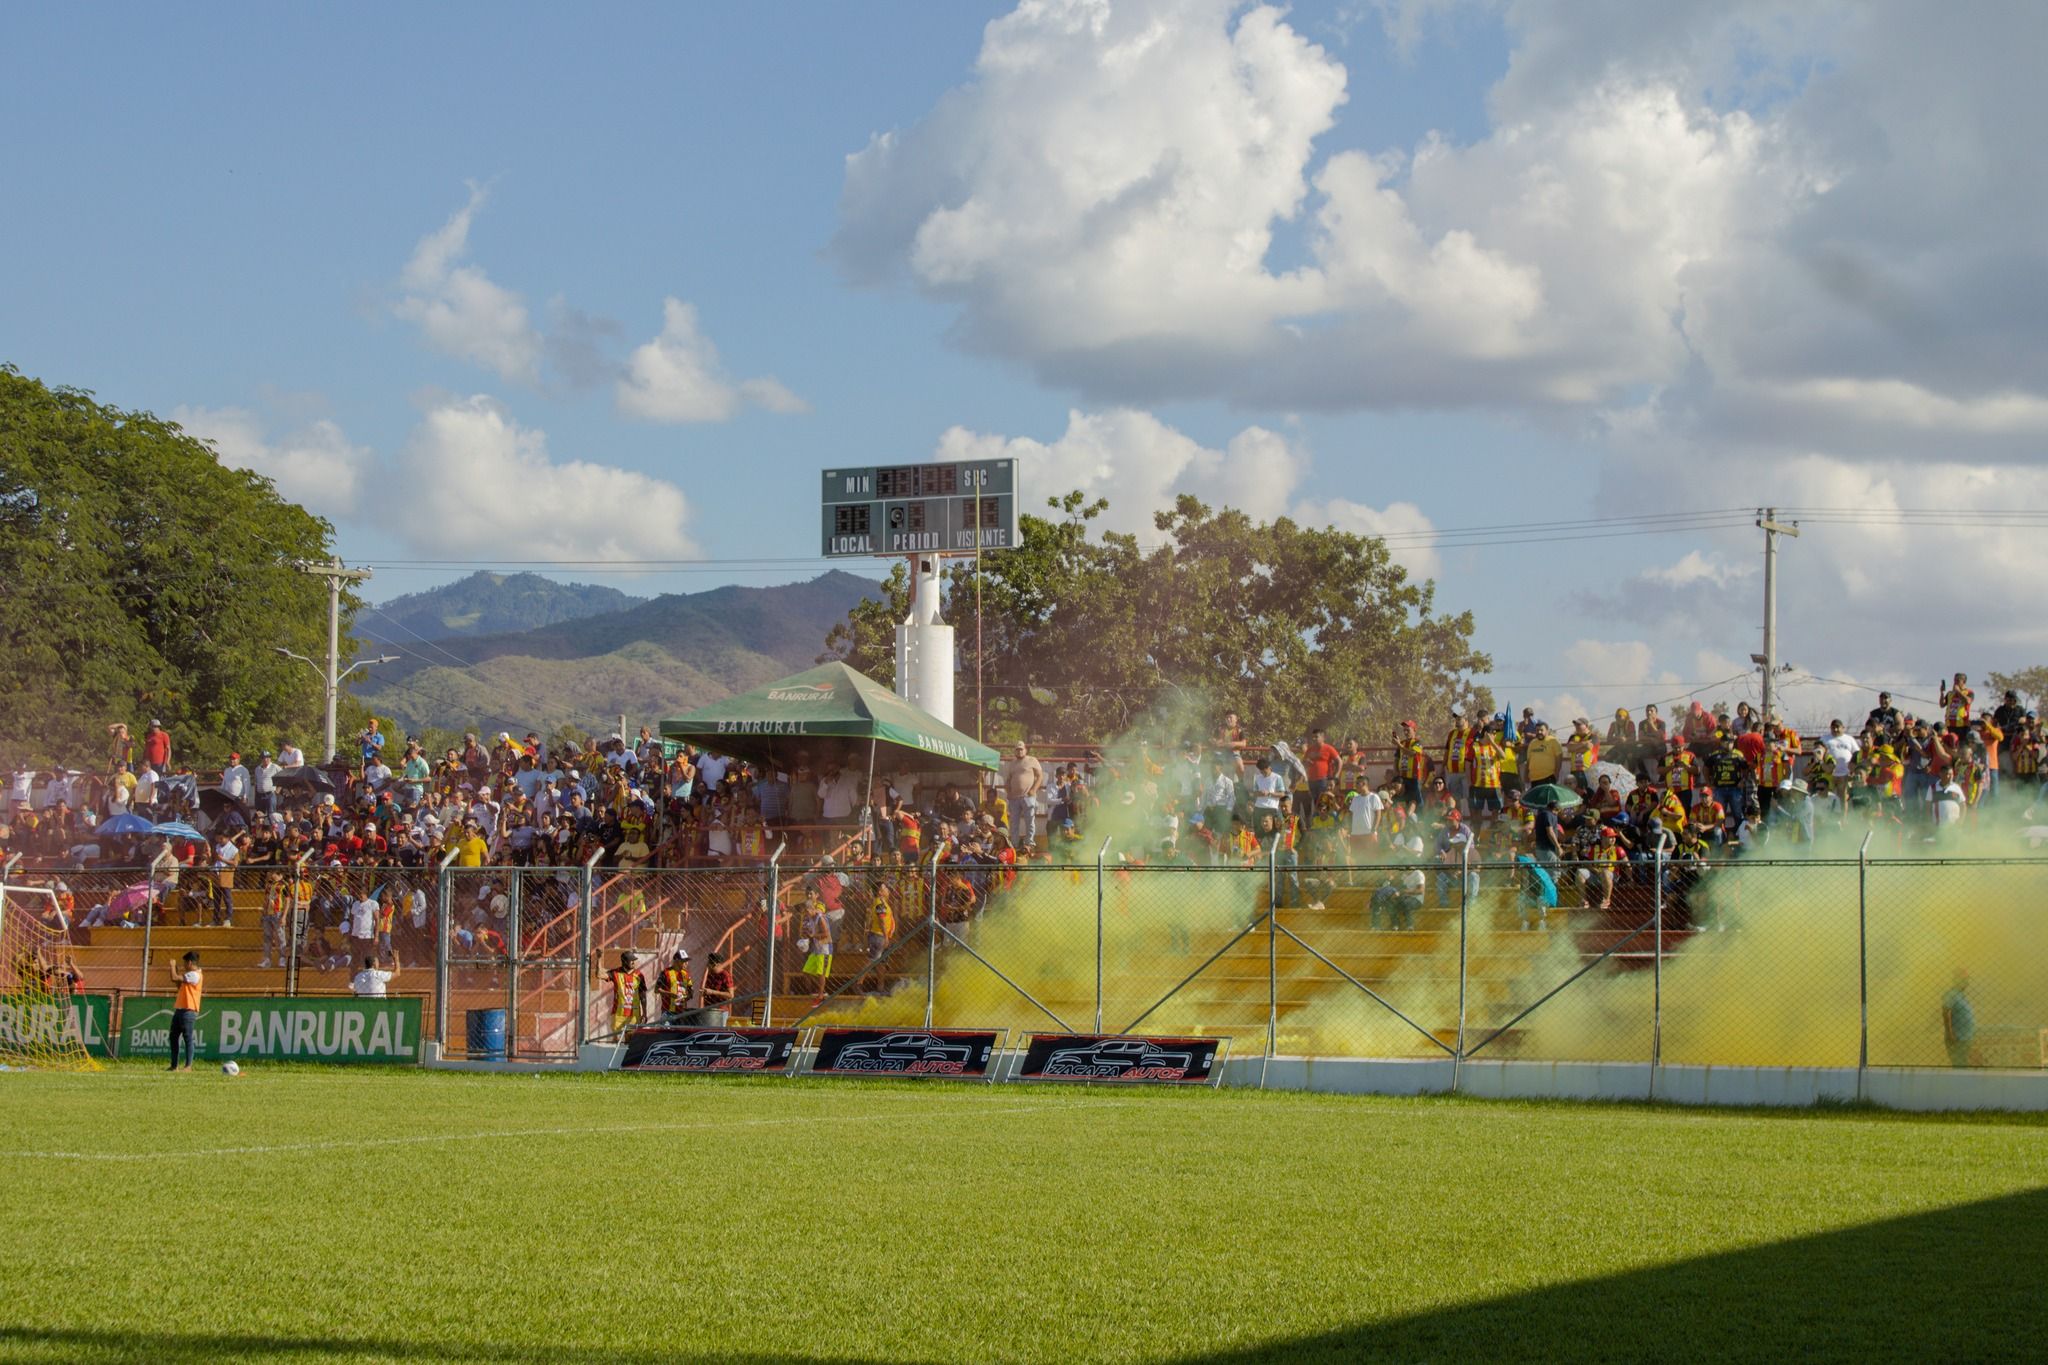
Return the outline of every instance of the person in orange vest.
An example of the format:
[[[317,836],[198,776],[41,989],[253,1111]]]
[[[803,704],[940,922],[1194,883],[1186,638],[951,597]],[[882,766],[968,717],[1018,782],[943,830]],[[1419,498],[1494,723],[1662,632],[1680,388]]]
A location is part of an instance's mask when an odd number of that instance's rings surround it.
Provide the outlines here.
[[[1404,802],[1419,809],[1422,801],[1422,787],[1428,764],[1427,756],[1418,741],[1416,721],[1404,720],[1396,733],[1396,772],[1401,782]]]
[[[1950,731],[1960,734],[1968,729],[1974,700],[1973,690],[1968,686],[1965,672],[1956,672],[1952,684],[1941,689],[1939,697],[1947,727]]]
[[[608,972],[607,977],[613,992],[611,1032],[616,1036],[643,1022],[646,1014],[647,984],[637,965],[637,955],[630,950],[621,952],[618,966]]]
[[[1599,760],[1600,750],[1598,740],[1588,719],[1580,716],[1573,721],[1573,732],[1565,747],[1570,771],[1580,792],[1590,796],[1592,784],[1589,771]]]
[[[1671,748],[1662,763],[1662,783],[1667,795],[1676,794],[1681,802],[1690,802],[1696,783],[1696,759],[1683,737],[1675,735],[1670,742]]]
[[[694,986],[688,964],[690,959],[687,950],[679,948],[673,954],[670,965],[663,970],[658,980],[657,987],[665,1022],[678,1025],[684,1021],[682,1017],[689,1009],[689,999]]]
[[[1618,869],[1624,858],[1619,841],[1617,829],[1611,825],[1603,825],[1599,832],[1599,842],[1591,852],[1593,891],[1599,898],[1592,908],[1603,910],[1611,908]]]
[[[1443,766],[1447,789],[1459,807],[1469,809],[1472,797],[1472,763],[1473,733],[1465,721],[1463,705],[1454,705],[1450,712],[1452,721],[1444,742]],[[1497,774],[1495,784],[1497,796]]]
[[[196,1052],[196,1025],[203,998],[203,975],[197,951],[187,951],[179,962],[172,965],[171,974],[175,989],[169,1036],[170,1048],[170,1071],[179,1070],[179,1054],[181,1039],[184,1047],[184,1070],[191,1071]]]
[[[1497,729],[1491,726],[1479,733],[1469,746],[1470,772],[1470,813],[1476,817],[1481,810],[1489,810],[1498,815],[1503,808],[1501,790],[1503,747],[1499,741]]]

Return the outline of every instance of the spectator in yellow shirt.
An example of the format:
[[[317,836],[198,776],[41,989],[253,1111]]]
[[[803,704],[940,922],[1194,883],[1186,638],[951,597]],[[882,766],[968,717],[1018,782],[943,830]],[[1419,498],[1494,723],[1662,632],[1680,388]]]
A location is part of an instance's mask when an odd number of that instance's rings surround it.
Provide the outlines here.
[[[1521,768],[1530,786],[1555,781],[1563,762],[1563,747],[1543,722],[1537,722],[1530,737],[1523,747]]]
[[[488,845],[482,836],[479,824],[473,819],[466,822],[461,836],[455,845],[457,852],[456,866],[467,868],[483,867],[488,855]]]

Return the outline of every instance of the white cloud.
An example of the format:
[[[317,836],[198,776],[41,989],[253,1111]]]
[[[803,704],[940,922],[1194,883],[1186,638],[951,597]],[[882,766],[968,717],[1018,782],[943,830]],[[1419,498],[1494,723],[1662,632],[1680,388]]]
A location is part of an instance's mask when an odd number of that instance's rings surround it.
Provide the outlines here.
[[[335,421],[323,418],[309,421],[273,438],[264,419],[252,410],[236,407],[209,408],[181,406],[173,410],[170,419],[196,438],[211,443],[223,464],[269,477],[284,497],[324,516],[343,517],[355,511],[374,460],[370,449],[352,444]]]
[[[514,554],[518,558],[600,560],[692,558],[698,552],[686,529],[691,510],[682,490],[668,481],[633,471],[582,460],[558,460],[549,453],[545,432],[519,426],[488,396],[436,399],[408,440],[405,497],[394,500],[386,513],[396,529],[416,545],[461,553]]]
[[[634,350],[615,388],[615,403],[621,414],[650,421],[673,424],[730,420],[744,404],[779,413],[808,412],[808,404],[772,376],[733,382],[725,373],[716,347],[700,328],[694,306],[672,297],[664,300],[662,332]]]
[[[988,26],[971,81],[848,158],[835,253],[858,280],[902,279],[959,309],[956,336],[1108,406],[1195,395],[1289,408],[1479,406],[1542,409],[1624,405],[1650,424],[1721,446],[1816,448],[1861,458],[2040,462],[2048,401],[2048,259],[2031,208],[2048,182],[2048,143],[2032,135],[2038,101],[2035,54],[2048,46],[2048,5],[1979,6],[1969,23],[1908,0],[1695,0],[1501,4],[1512,57],[1488,101],[1489,131],[1468,141],[1433,134],[1411,148],[1325,145],[1353,77],[1274,6],[1217,0],[1029,0]],[[1388,0],[1387,31],[1410,46],[1451,4]]]
[[[1345,499],[1318,501],[1294,498],[1309,469],[1309,456],[1280,434],[1256,425],[1242,429],[1220,449],[1204,445],[1144,410],[1115,409],[1103,412],[1069,411],[1066,432],[1053,441],[985,434],[957,426],[941,434],[934,455],[940,461],[1015,457],[1028,503],[1035,510],[1047,498],[1078,489],[1091,497],[1107,497],[1110,505],[1099,523],[1107,529],[1135,534],[1144,544],[1156,537],[1152,515],[1186,492],[1215,507],[1230,506],[1260,521],[1288,516],[1299,522],[1367,535],[1406,534],[1411,540],[1390,547],[1393,558],[1419,577],[1433,576],[1439,567],[1434,552],[1415,538],[1433,535],[1434,524],[1412,503],[1395,503],[1383,510]]]
[[[538,384],[543,344],[520,295],[493,282],[480,267],[464,262],[472,220],[487,198],[485,189],[472,185],[468,201],[442,227],[422,238],[400,276],[403,295],[393,306],[394,315],[418,325],[427,343],[447,355],[480,364],[506,379],[528,385]]]
[[[1430,518],[1413,502],[1394,502],[1382,509],[1348,499],[1336,498],[1323,501],[1297,502],[1292,513],[1297,520],[1316,526],[1328,525],[1354,534],[1393,538],[1388,545],[1392,558],[1416,578],[1437,578],[1441,572],[1441,561],[1432,543],[1436,528]]]

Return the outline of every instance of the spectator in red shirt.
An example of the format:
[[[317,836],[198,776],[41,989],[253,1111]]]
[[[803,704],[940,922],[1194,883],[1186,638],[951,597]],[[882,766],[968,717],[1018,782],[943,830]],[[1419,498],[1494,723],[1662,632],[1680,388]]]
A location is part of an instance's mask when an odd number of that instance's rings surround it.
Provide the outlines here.
[[[1328,742],[1325,730],[1315,729],[1299,756],[1305,769],[1309,795],[1308,807],[1311,811],[1320,809],[1322,796],[1336,777],[1342,762],[1342,754]]]
[[[1768,744],[1762,729],[1758,726],[1744,731],[1735,738],[1735,747],[1755,775],[1760,776]]]
[[[170,736],[160,720],[152,719],[143,739],[144,759],[159,772],[168,772],[171,749]]]

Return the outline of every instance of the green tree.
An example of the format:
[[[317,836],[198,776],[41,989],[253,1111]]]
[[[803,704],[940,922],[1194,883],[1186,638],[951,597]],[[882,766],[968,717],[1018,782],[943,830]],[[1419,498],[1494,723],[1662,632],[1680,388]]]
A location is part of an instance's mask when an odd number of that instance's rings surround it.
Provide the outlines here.
[[[322,691],[312,671],[273,652],[279,645],[319,660],[325,653],[326,595],[322,584],[290,568],[290,560],[329,557],[332,526],[279,496],[268,479],[223,467],[209,447],[149,413],[125,411],[99,403],[86,391],[48,386],[0,365],[0,630],[0,742],[10,759],[90,765],[104,759],[107,724],[125,720],[136,733],[153,717],[171,728],[175,756],[206,765],[290,731],[309,751],[317,747]]]
[[[1075,492],[1048,502],[1049,517],[1022,516],[1019,548],[982,560],[981,602],[991,738],[1014,734],[1099,741],[1142,727],[1180,732],[1206,728],[1221,712],[1235,710],[1261,739],[1296,738],[1318,724],[1337,734],[1384,741],[1401,719],[1414,718],[1428,731],[1443,724],[1454,701],[1489,710],[1492,697],[1469,681],[1491,663],[1471,646],[1472,616],[1437,613],[1432,582],[1413,583],[1378,538],[1303,526],[1285,518],[1262,524],[1233,509],[1213,509],[1186,495],[1154,519],[1160,543],[1145,548],[1134,536],[1094,531],[1107,504]],[[899,567],[876,598],[862,602],[828,639],[828,652],[881,679],[893,677],[893,628],[908,609],[908,579]],[[946,616],[963,630],[962,698],[972,693],[974,570],[971,561],[955,561],[947,574]]]
[[[2007,690],[2016,691],[2029,707],[2037,709],[2048,702],[2048,666],[2033,666],[2008,673],[1991,672],[1988,680],[1999,697]],[[1990,708],[1997,706],[1997,696],[1990,700]]]

